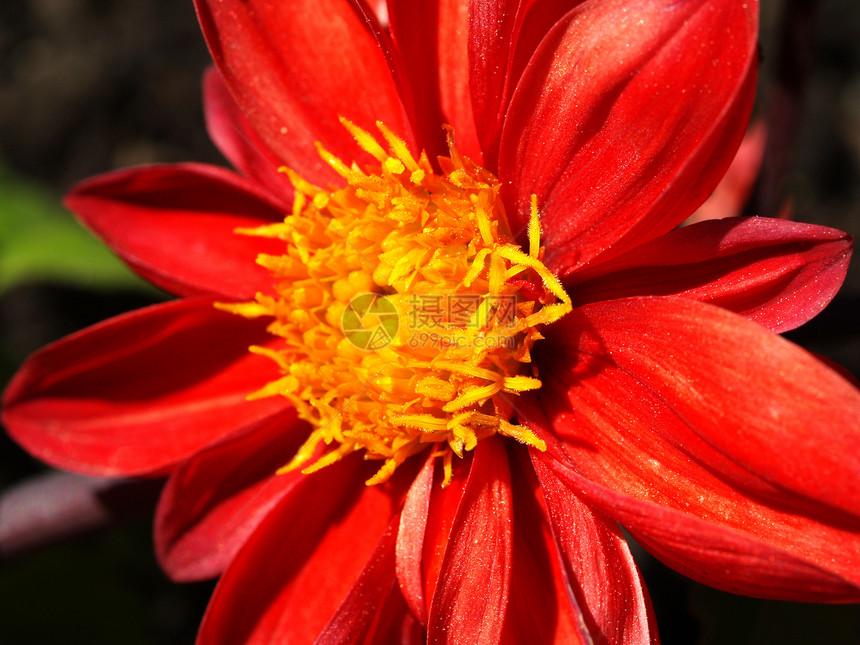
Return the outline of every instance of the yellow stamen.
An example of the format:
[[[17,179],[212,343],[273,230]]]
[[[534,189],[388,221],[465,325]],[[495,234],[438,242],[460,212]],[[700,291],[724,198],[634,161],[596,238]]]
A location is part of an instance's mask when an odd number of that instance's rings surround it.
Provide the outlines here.
[[[541,228],[537,203],[537,195],[532,195],[530,202],[530,219],[528,228],[529,246],[529,256],[538,260],[540,245],[540,240]]]
[[[530,361],[532,345],[542,337],[537,327],[555,322],[571,310],[571,301],[556,277],[543,265],[537,197],[531,198],[527,253],[520,249],[508,228],[496,178],[458,153],[449,129],[449,157],[439,158],[439,173],[424,154],[414,158],[405,142],[378,122],[383,142],[344,118],[340,120],[361,147],[379,163],[373,167],[350,166],[318,144],[319,155],[347,182],[343,188],[327,190],[314,186],[291,170],[283,169],[296,189],[294,206],[285,221],[237,233],[285,241],[282,255],[261,255],[257,262],[273,275],[273,295],[259,294],[254,302],[215,305],[220,309],[249,318],[270,317],[269,331],[284,342],[250,349],[274,361],[282,375],[248,397],[285,396],[314,429],[291,461],[278,471],[315,472],[357,451],[383,464],[366,484],[384,483],[405,460],[430,446],[434,455],[443,458],[443,487],[453,479],[453,456],[463,457],[484,438],[498,434],[545,451],[544,441],[500,411],[515,408],[516,395],[541,388],[540,378]],[[524,282],[543,295],[534,300],[521,292]]]
[[[360,147],[379,161],[383,163],[389,159],[388,155],[372,135],[347,119],[340,117],[340,123],[349,131]]]

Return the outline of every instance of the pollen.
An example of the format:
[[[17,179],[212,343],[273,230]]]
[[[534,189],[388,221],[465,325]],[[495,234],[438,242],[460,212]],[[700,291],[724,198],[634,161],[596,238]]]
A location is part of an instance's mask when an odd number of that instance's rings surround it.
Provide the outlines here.
[[[346,163],[318,145],[319,155],[344,179],[345,186],[327,190],[311,184],[291,170],[283,167],[296,190],[292,212],[281,222],[236,233],[283,240],[282,255],[260,255],[257,260],[273,277],[273,290],[246,303],[217,303],[218,308],[251,318],[268,317],[273,343],[250,350],[273,360],[282,375],[248,396],[252,399],[282,395],[291,401],[313,430],[291,461],[278,471],[314,472],[356,451],[382,463],[368,485],[384,483],[406,459],[426,450],[444,458],[444,486],[451,480],[453,457],[462,458],[484,438],[499,434],[544,451],[544,442],[515,420],[518,395],[541,387],[540,376],[531,360],[532,346],[542,338],[540,330],[570,312],[572,302],[555,276],[543,265],[537,198],[532,198],[528,231],[510,231],[496,177],[457,152],[452,131],[448,131],[449,154],[434,167],[424,153],[415,158],[404,141],[378,122],[378,137],[343,119],[344,126],[376,163],[364,168]],[[514,240],[521,232],[529,243],[525,252]]]

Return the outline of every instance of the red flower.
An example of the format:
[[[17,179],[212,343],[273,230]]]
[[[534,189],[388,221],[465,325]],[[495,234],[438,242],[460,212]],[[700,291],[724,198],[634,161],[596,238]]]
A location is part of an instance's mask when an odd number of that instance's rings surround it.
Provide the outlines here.
[[[156,517],[156,544],[163,567],[178,581],[222,575],[200,630],[199,643],[341,642],[651,642],[657,639],[648,600],[618,523],[660,559],[699,581],[743,594],[798,600],[860,600],[860,394],[836,372],[775,334],[801,325],[827,305],[844,278],[852,241],[840,231],[779,220],[729,218],[676,229],[711,193],[738,148],[751,107],[756,77],[757,3],[725,0],[389,2],[385,21],[359,0],[271,3],[254,0],[197,0],[199,19],[218,69],[205,78],[206,117],[212,137],[239,172],[194,164],[130,169],[83,182],[67,204],[139,273],[182,299],[112,319],[41,350],[24,365],[4,394],[4,421],[15,440],[52,465],[91,474],[170,475]],[[385,350],[357,354],[317,306],[343,304],[347,277],[395,300],[451,283],[451,293],[518,296],[516,348],[424,360],[395,342]],[[307,458],[332,462],[311,474],[274,474],[304,446]],[[352,244],[358,244],[383,274],[345,268]],[[369,365],[385,374],[384,382],[354,376]],[[452,126],[457,148],[446,149],[443,123]],[[388,150],[369,135],[379,120]],[[539,210],[544,249],[530,220]],[[320,221],[356,227],[334,233]],[[280,165],[292,168],[296,195]],[[279,395],[248,400],[260,388]]]
[[[693,215],[683,223],[686,225],[710,219],[719,219],[741,215],[745,206],[751,195],[763,161],[767,136],[766,128],[762,122],[751,124],[734,158],[722,180],[711,195]],[[780,214],[781,218],[790,219],[790,207],[786,207]]]

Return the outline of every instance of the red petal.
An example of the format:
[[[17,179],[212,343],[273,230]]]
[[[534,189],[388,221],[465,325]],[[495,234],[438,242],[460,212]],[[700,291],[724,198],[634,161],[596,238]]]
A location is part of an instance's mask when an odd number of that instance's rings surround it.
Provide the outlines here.
[[[362,483],[374,472],[362,467],[361,460],[353,456],[302,479],[295,493],[282,500],[266,517],[227,568],[214,592],[198,635],[198,645],[260,645],[272,643],[311,643],[318,636],[346,597],[394,515],[399,502],[398,495],[392,496],[387,486],[366,486]]]
[[[293,490],[302,476],[298,471],[276,476],[276,471],[293,457],[310,430],[306,423],[300,422],[294,409],[289,409],[229,435],[206,447],[173,472],[162,493],[155,519],[155,547],[161,566],[174,580],[185,581],[205,579],[219,575],[275,503]]]
[[[761,169],[767,138],[767,129],[763,122],[757,121],[750,126],[742,141],[738,150],[725,175],[709,198],[683,225],[688,225],[696,222],[737,216],[741,215],[753,190]]]
[[[365,642],[366,645],[390,645],[394,643],[401,645],[426,645],[427,641],[425,631],[410,612],[403,598],[396,589],[385,598],[385,604],[379,611],[377,621],[372,633]]]
[[[418,109],[419,127],[431,137],[426,144],[430,151],[444,152],[434,142],[442,137],[442,124],[453,126],[459,152],[477,163],[482,163],[482,154],[474,120],[469,85],[468,27],[469,3],[458,0],[430,0],[419,2],[412,0],[389,0],[388,6],[392,33],[413,91]]]
[[[388,20],[387,0],[367,0],[367,4],[374,13],[377,19],[383,26],[387,26]]]
[[[565,575],[547,518],[546,509],[538,497],[537,486],[525,449],[517,449],[512,475],[515,527],[510,596],[501,641],[504,645],[575,643],[590,644],[603,641],[592,639],[585,625],[585,618],[579,608]]]
[[[468,44],[467,51],[470,70],[468,87],[471,106],[478,138],[484,151],[492,147],[501,125],[501,121],[507,106],[506,93],[510,62],[513,57],[515,39],[527,8],[535,0],[504,0],[500,1],[474,0],[464,4],[468,9]]]
[[[234,173],[222,168],[197,164],[183,164],[172,166],[151,166],[114,172],[79,183],[66,199],[66,204],[92,230],[139,273],[156,285],[179,295],[215,295],[228,299],[249,299],[257,292],[271,290],[271,278],[266,270],[255,264],[258,253],[283,253],[283,242],[235,234],[236,227],[255,227],[284,218],[284,213],[265,192]]]
[[[595,513],[540,460],[535,459],[534,464],[546,504],[553,534],[564,563],[566,582],[578,605],[584,608],[582,616],[590,638],[589,642],[600,642],[624,644],[643,644],[657,642],[658,636],[653,627],[653,613],[639,573],[624,537],[616,524]]]
[[[421,555],[421,564],[423,572],[424,590],[423,596],[428,604],[432,600],[439,580],[446,547],[464,492],[472,459],[472,454],[466,454],[462,460],[454,460],[452,472],[452,480],[445,489],[435,485],[431,492],[430,505],[426,522],[423,551]],[[422,614],[427,615],[427,605]]]
[[[367,563],[347,596],[316,641],[317,645],[350,645],[363,643],[390,602],[390,596],[399,594],[396,589],[395,560],[396,523],[400,518],[396,518],[381,537]]]
[[[714,189],[732,159],[742,137],[755,90],[755,54],[758,6],[756,2],[739,3],[728,0],[652,0],[635,4],[622,0],[586,3],[569,13],[545,38],[517,85],[503,129],[499,169],[513,230],[525,229],[531,196],[536,193],[546,234],[548,266],[563,275],[613,247],[613,254],[672,229],[694,211]]]
[[[824,227],[765,218],[734,218],[720,221],[708,221],[678,229],[643,245],[590,272],[575,275],[569,288],[577,304],[640,295],[677,295],[721,306],[751,319],[777,332],[792,330],[813,318],[829,303],[840,287],[846,275],[853,242],[847,234]]]
[[[669,508],[661,499],[654,503],[641,495],[626,495],[594,484],[571,468],[545,454],[535,454],[536,458],[543,460],[568,487],[623,524],[636,540],[669,566],[704,584],[735,593],[757,597],[812,602],[857,602],[860,597],[860,586],[811,561],[815,559],[814,548],[798,555],[746,530],[737,530],[710,517],[703,519],[687,509]],[[766,514],[753,519],[766,523],[771,519]],[[800,541],[804,527],[791,527],[797,529]],[[826,557],[837,558],[841,556],[831,554]],[[832,534],[828,538],[840,537]]]
[[[318,142],[347,163],[368,159],[337,120],[340,115],[369,130],[378,119],[414,146],[412,135],[385,57],[365,16],[349,0],[297,0],[288,3],[253,0],[195,0],[199,19],[214,61],[248,120],[276,157],[315,184],[342,183],[342,179],[317,154],[314,143]]]
[[[506,607],[508,601],[513,537],[510,475],[503,441],[490,438],[482,440],[475,449],[468,480],[446,546],[441,570],[429,612],[428,642],[464,643],[497,642],[503,627]]]
[[[430,456],[408,491],[402,512],[396,545],[396,565],[397,575],[401,590],[410,609],[420,623],[426,625],[427,615],[422,564],[422,559],[433,481],[433,476],[436,459]]]
[[[510,96],[526,63],[534,52],[537,45],[555,23],[582,0],[545,0],[539,3],[535,0],[474,0],[468,3],[469,11],[468,32],[469,88],[474,121],[484,154],[484,165],[494,169],[502,121],[507,111]],[[536,10],[530,11],[537,4]]]
[[[791,599],[860,598],[860,422],[860,392],[801,349],[732,313],[698,302],[672,298],[636,298],[583,306],[548,331],[546,344],[550,351],[538,355],[544,387],[539,394],[557,435],[562,438],[578,472],[603,487],[616,490],[630,500],[622,515],[618,500],[600,501],[603,491],[589,496],[589,501],[617,519],[675,565],[708,584],[743,593]],[[691,544],[679,550],[680,540]]]
[[[131,475],[161,471],[196,452],[210,441],[283,409],[287,403],[279,398],[248,402],[245,396],[279,375],[273,361],[248,352],[248,346],[269,338],[261,324],[215,310],[210,300],[185,300],[158,305],[114,318],[68,337],[42,349],[25,362],[3,395],[3,420],[13,438],[40,459],[61,468],[96,475]]]
[[[281,163],[251,126],[235,101],[219,72],[214,68],[208,68],[203,77],[203,104],[207,130],[212,140],[230,163],[245,176],[251,178],[269,191],[273,197],[281,200],[285,211],[292,207],[293,188],[286,174],[277,171]]]

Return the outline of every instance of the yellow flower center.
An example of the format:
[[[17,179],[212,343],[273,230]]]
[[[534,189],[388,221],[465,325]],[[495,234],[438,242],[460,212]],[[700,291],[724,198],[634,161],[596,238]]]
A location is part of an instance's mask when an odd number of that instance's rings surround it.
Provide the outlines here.
[[[247,317],[272,317],[268,330],[284,340],[277,347],[252,347],[250,351],[270,357],[279,365],[283,376],[248,397],[286,396],[314,429],[293,459],[278,472],[299,468],[311,473],[355,451],[384,462],[367,484],[383,483],[409,457],[429,447],[445,458],[445,484],[450,480],[453,455],[461,457],[483,438],[499,433],[543,450],[545,446],[530,430],[515,423],[516,394],[542,386],[529,351],[540,336],[539,327],[557,320],[571,310],[571,301],[554,275],[543,265],[536,197],[532,201],[527,254],[513,240],[499,195],[499,182],[492,174],[458,154],[449,130],[449,156],[438,159],[442,173],[435,171],[424,153],[416,161],[403,141],[378,122],[387,150],[369,133],[342,119],[360,146],[380,163],[363,170],[354,164],[350,167],[319,146],[320,155],[347,182],[345,187],[328,192],[311,184],[284,168],[297,190],[293,210],[282,222],[238,233],[284,240],[284,255],[261,255],[257,262],[272,273],[275,295],[258,294],[254,302],[216,306]]]

